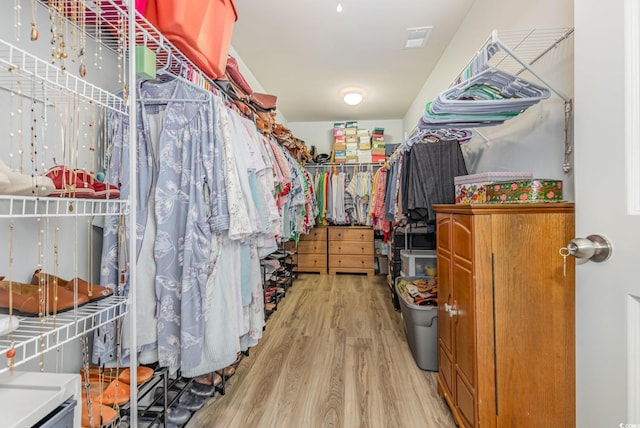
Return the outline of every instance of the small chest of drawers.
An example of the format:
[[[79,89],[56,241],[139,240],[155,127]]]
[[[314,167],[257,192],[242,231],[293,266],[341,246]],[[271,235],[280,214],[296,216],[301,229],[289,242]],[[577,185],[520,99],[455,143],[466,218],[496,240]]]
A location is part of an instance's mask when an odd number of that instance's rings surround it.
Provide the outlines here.
[[[355,226],[351,227],[339,226],[328,228],[328,262],[329,274],[344,273],[365,273],[370,276],[374,275],[374,234],[372,228]]]
[[[327,227],[316,227],[310,231],[309,235],[301,235],[298,244],[298,262],[297,272],[316,272],[322,274],[327,274]]]

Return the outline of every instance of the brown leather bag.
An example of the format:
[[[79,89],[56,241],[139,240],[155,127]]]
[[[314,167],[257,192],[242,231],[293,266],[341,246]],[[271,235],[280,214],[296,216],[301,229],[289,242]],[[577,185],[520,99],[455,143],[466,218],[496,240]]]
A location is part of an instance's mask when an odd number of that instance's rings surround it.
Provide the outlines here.
[[[254,104],[257,109],[265,111],[276,109],[277,97],[273,95],[254,92],[250,97],[252,104]]]
[[[243,92],[249,96],[253,94],[253,90],[243,76],[240,71],[236,59],[233,57],[229,56],[227,60],[226,67],[226,75],[228,76],[229,80],[233,82],[235,86],[239,87]]]

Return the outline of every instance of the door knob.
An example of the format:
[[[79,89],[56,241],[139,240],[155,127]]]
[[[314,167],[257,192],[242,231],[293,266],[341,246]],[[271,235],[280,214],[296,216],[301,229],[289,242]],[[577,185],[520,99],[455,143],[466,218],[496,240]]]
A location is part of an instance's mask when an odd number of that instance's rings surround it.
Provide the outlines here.
[[[568,253],[578,259],[583,259],[586,261],[602,262],[610,258],[612,251],[612,246],[608,239],[601,235],[593,234],[595,235],[590,235],[585,238],[575,238],[567,244]]]

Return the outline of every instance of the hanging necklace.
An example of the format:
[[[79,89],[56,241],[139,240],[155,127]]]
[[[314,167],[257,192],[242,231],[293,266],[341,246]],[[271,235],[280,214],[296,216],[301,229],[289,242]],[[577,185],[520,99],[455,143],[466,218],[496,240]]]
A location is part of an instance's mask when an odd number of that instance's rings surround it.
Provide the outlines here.
[[[14,35],[16,42],[20,42],[20,32],[22,24],[21,21],[21,11],[22,7],[20,3],[21,0],[14,0]]]
[[[11,375],[12,375],[14,371],[16,350],[15,352],[15,342],[12,325],[13,323],[13,284],[12,277],[13,255],[13,233],[14,225],[13,221],[9,221],[9,265],[8,269],[9,283],[9,328],[10,346],[6,353],[8,367]]]
[[[86,10],[83,4],[79,2],[79,16],[80,36],[79,34],[80,41],[80,45],[78,55],[80,63],[79,68],[79,73],[80,77],[85,78],[87,73],[86,60]]]
[[[31,0],[31,20],[30,41],[34,41],[38,40],[39,34],[36,23],[37,8],[36,3],[37,5],[37,0]]]

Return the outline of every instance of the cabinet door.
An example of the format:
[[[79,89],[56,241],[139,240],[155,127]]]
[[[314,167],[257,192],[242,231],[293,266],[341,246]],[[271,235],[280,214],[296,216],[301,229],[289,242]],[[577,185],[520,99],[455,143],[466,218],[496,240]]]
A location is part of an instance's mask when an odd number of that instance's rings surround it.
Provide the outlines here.
[[[477,408],[476,397],[477,362],[476,358],[475,293],[473,255],[473,217],[465,215],[454,215],[452,227],[452,307],[456,313],[453,323],[453,329],[455,364],[455,374],[454,378],[455,388],[455,404],[459,414],[467,426],[475,426]]]
[[[445,390],[444,392],[452,399],[454,397],[453,380],[453,349],[452,326],[452,318],[444,307],[445,304],[452,305],[453,302],[451,284],[451,215],[443,214],[438,214],[437,221],[437,255],[438,303],[439,307],[438,316],[439,376],[441,384]]]

